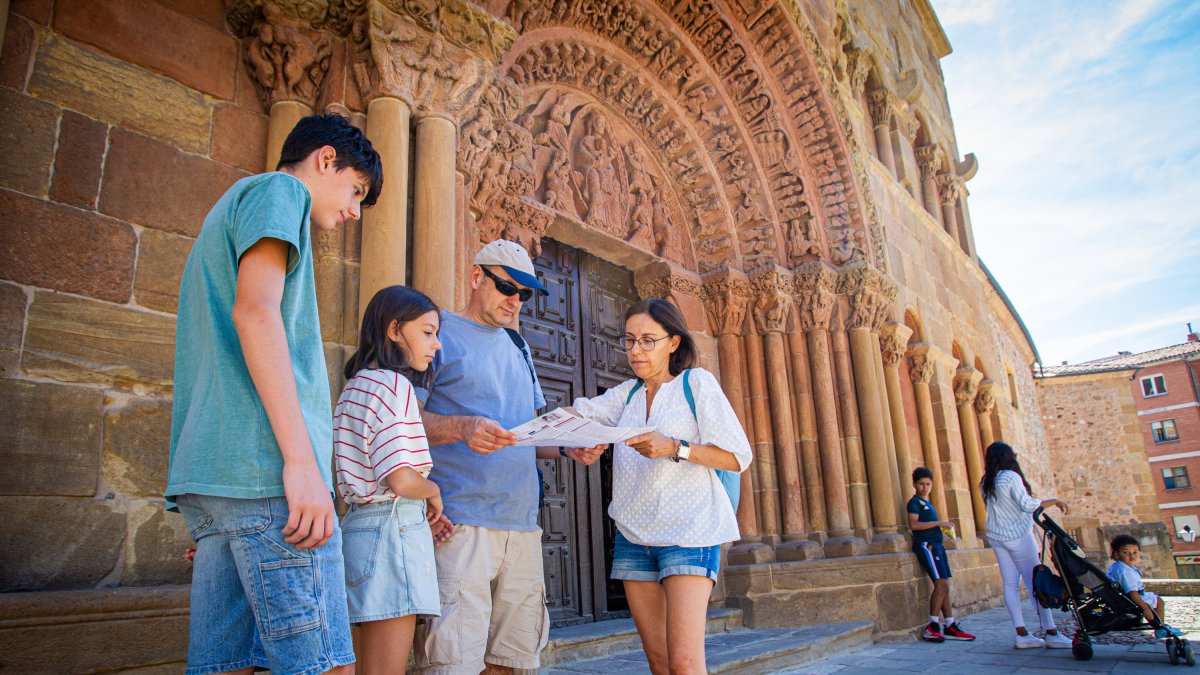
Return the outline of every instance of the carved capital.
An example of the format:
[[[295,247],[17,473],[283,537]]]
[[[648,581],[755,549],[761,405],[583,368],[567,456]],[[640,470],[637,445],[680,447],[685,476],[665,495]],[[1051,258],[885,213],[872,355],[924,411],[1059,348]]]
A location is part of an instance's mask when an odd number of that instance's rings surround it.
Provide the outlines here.
[[[325,2],[279,2],[255,3],[244,0],[235,4],[227,14],[227,21],[231,28],[241,39],[247,70],[257,85],[265,110],[282,101],[296,101],[314,109],[332,58],[332,32],[324,28],[328,8]]]
[[[701,280],[692,273],[673,266],[669,263],[660,261],[652,264],[638,271],[635,280],[635,287],[640,297],[644,299],[655,297],[666,299],[677,305],[676,296],[681,294],[700,299],[703,294],[703,288]]]
[[[917,147],[915,153],[923,179],[930,179],[934,178],[944,164],[945,156],[941,148],[936,143]]]
[[[957,177],[947,173],[937,174],[935,178],[938,190],[940,204],[953,204],[960,197],[962,186]]]
[[[873,267],[864,262],[848,264],[838,271],[838,293],[847,296],[850,310],[846,322],[846,327],[850,330],[862,328],[878,331],[886,319],[888,309],[895,298],[898,289],[894,283]]]
[[[969,366],[958,368],[953,380],[953,387],[956,405],[960,407],[971,405],[975,398],[978,386],[982,378],[982,373]]]
[[[781,266],[769,265],[758,270],[750,279],[751,286],[755,295],[754,316],[757,328],[760,333],[781,333],[787,331],[790,317],[793,289],[791,274]]]
[[[928,343],[915,346],[908,353],[910,378],[914,384],[928,384],[932,381],[936,368],[936,360],[930,352]]]
[[[801,328],[806,332],[817,330],[828,330],[836,300],[837,272],[819,261],[799,266],[794,272],[794,291],[798,305]]]
[[[866,50],[856,48],[847,51],[847,66],[851,91],[856,92],[860,91],[863,87],[869,74],[869,54]]]
[[[883,327],[880,334],[880,343],[884,368],[896,368],[907,350],[909,338],[913,330],[904,324],[893,322],[888,322]]]
[[[723,267],[703,276],[703,299],[710,325],[716,336],[741,334],[749,301],[751,297],[751,289],[749,281],[742,272],[727,267]]]
[[[985,379],[979,383],[974,401],[974,407],[977,414],[984,415],[990,414],[994,409],[996,402],[996,398],[994,392],[994,382],[990,379]]]
[[[889,124],[890,118],[895,113],[895,107],[890,93],[884,89],[876,89],[867,93],[867,99],[869,110],[874,126],[885,126]]]
[[[914,143],[921,124],[914,112],[910,109],[905,111],[903,115],[899,115],[900,128],[909,144]]]

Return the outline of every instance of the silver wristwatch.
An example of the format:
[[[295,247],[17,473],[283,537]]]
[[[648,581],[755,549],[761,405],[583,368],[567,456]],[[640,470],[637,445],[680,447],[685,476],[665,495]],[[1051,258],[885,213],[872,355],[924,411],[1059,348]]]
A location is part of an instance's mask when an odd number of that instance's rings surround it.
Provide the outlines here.
[[[677,448],[676,453],[673,459],[677,462],[681,460],[688,461],[690,456],[691,447],[688,441],[680,439],[678,448]]]

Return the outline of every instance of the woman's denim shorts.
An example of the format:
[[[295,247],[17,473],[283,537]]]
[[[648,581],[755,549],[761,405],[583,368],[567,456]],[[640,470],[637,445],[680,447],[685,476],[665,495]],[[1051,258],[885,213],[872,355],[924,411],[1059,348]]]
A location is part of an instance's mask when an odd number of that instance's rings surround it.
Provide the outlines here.
[[[633,544],[618,530],[615,538],[613,566],[610,578],[620,580],[661,582],[665,577],[673,575],[689,575],[706,577],[716,582],[719,567],[720,545],[714,545],[705,547],[649,546]]]
[[[365,505],[353,505],[341,521],[345,564],[345,576],[350,622],[359,623],[412,615],[427,617],[440,615],[440,601],[431,531],[425,517],[424,500],[398,498],[392,501]]]

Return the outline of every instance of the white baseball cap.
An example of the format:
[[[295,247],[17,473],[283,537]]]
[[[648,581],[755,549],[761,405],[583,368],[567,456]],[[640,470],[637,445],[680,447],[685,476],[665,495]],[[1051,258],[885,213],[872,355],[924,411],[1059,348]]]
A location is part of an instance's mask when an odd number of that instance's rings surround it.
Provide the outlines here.
[[[510,275],[513,280],[522,285],[536,290],[545,295],[550,294],[537,278],[533,265],[526,250],[518,243],[502,239],[498,239],[484,246],[475,257],[473,264],[478,265],[499,265]]]

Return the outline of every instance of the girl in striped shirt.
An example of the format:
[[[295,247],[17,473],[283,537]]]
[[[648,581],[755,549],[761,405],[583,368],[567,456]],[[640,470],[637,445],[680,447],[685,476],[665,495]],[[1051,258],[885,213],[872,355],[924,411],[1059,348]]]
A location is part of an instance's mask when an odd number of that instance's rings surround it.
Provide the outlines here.
[[[403,672],[412,646],[417,616],[439,616],[440,603],[431,530],[442,538],[451,526],[443,514],[439,487],[427,478],[433,464],[413,387],[425,384],[433,358],[438,348],[439,310],[427,296],[402,285],[381,289],[371,300],[363,317],[358,351],[347,362],[344,373],[348,380],[334,412],[334,439],[338,493],[350,508],[342,521],[344,559],[350,622],[360,624],[359,673]]]
[[[1016,453],[1008,444],[998,441],[989,445],[985,452],[985,469],[980,488],[987,512],[986,531],[988,541],[997,557],[1003,583],[1003,597],[1016,633],[1014,648],[1071,648],[1072,640],[1058,633],[1051,611],[1039,605],[1032,592],[1032,573],[1040,558],[1032,530],[1033,524],[1032,514],[1036,509],[1056,505],[1065,515],[1069,510],[1068,503],[1056,498],[1035,499],[1016,457]],[[1044,640],[1029,633],[1022,616],[1019,591],[1022,577],[1046,635]]]

